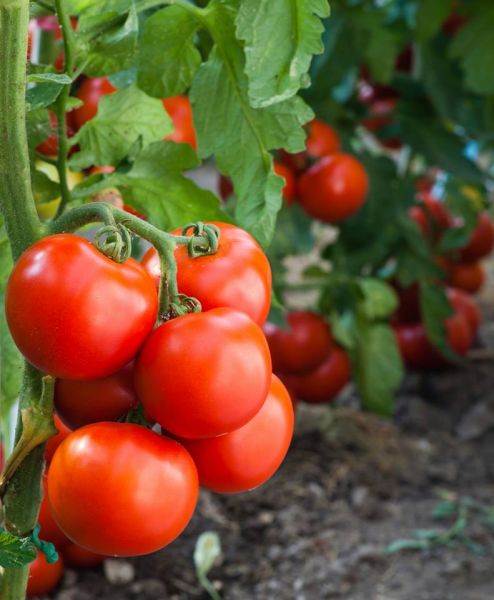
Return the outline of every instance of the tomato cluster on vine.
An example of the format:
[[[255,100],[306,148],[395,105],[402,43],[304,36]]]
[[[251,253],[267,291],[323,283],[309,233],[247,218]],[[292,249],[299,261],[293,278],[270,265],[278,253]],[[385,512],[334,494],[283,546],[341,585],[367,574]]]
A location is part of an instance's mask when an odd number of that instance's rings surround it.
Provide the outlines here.
[[[177,239],[172,251],[177,268],[178,293],[166,314],[159,312],[158,288],[168,285],[169,271],[160,284],[162,260],[152,247],[140,263],[130,258],[121,262],[114,262],[87,239],[72,233],[55,234],[41,239],[23,253],[11,273],[6,292],[6,316],[12,337],[27,360],[41,371],[56,378],[54,401],[58,434],[47,442],[45,492],[40,518],[41,535],[60,546],[66,562],[86,556],[140,555],[158,550],[174,540],[184,530],[194,512],[200,485],[219,493],[238,493],[253,489],[271,477],[283,461],[293,435],[294,418],[291,397],[282,382],[273,374],[269,346],[261,327],[267,318],[271,296],[271,273],[268,260],[254,238],[234,225],[213,223],[208,231],[216,236],[217,248],[196,257],[190,253],[190,238],[206,241],[195,227],[167,234],[169,240]],[[31,567],[34,573],[45,560],[41,555]]]

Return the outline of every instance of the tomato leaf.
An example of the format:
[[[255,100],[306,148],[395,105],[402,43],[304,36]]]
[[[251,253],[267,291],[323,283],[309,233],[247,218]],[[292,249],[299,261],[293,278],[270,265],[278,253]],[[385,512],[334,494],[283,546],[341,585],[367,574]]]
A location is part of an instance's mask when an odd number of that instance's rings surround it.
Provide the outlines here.
[[[366,316],[371,320],[385,319],[391,315],[396,309],[398,302],[397,296],[393,289],[386,283],[378,279],[377,278],[362,278],[358,283],[363,294],[362,309]]]
[[[193,106],[200,156],[204,158],[214,155],[219,169],[222,173],[231,177],[238,200],[235,211],[235,217],[238,223],[253,234],[263,246],[268,244],[273,234],[277,212],[280,208],[283,180],[273,172],[270,150],[283,147],[290,152],[302,151],[306,134],[301,126],[313,116],[312,111],[298,96],[267,108],[257,109],[250,107],[248,95],[248,83],[244,70],[244,56],[240,45],[233,35],[234,9],[226,3],[213,2],[206,13],[207,25],[215,43],[207,62],[200,67],[192,84],[190,95]]]
[[[327,0],[278,0],[274,2],[270,0],[245,0],[241,3],[236,22],[237,37],[245,42],[245,72],[249,80],[249,95],[251,106],[258,108],[269,106],[291,98],[302,88],[308,87],[310,81],[307,74],[313,54],[321,54],[323,50],[321,35],[324,28],[320,18],[329,17],[329,6]]]
[[[95,165],[118,164],[130,151],[133,146],[137,141],[145,147],[151,143],[162,139],[172,131],[172,124],[160,100],[151,98],[136,87],[132,86],[101,98],[96,116],[85,124],[72,140],[74,144],[79,144],[81,149],[70,161],[71,166],[77,170]]]
[[[165,8],[157,12],[146,21],[139,48],[138,63],[138,84],[141,89],[151,96],[161,98],[181,94],[190,86],[193,77],[201,62],[201,55],[194,45],[194,37],[201,23],[184,7],[176,5]]]
[[[41,108],[45,108],[54,103],[60,94],[65,84],[49,82],[43,82],[31,87],[26,90],[26,100],[28,107],[27,106],[28,111],[33,111]]]
[[[436,34],[439,30],[443,22],[448,16],[451,10],[452,0],[435,0],[433,3],[428,0],[419,0],[416,15],[416,31],[418,40],[423,41],[427,40]]]
[[[48,137],[51,127],[47,110],[43,108],[27,112],[26,117],[26,125],[29,147],[34,148]]]
[[[14,568],[29,564],[36,559],[36,549],[35,547],[29,538],[19,538],[12,535],[0,528],[0,566],[4,568]]]

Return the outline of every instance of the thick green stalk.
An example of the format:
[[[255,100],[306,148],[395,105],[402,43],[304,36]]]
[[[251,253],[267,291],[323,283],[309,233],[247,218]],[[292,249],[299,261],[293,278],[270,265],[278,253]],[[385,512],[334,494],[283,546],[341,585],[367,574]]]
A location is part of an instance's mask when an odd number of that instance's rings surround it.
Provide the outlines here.
[[[14,259],[18,258],[23,251],[42,235],[43,231],[37,215],[32,195],[25,118],[25,95],[29,0],[0,0],[0,209],[9,238]],[[43,464],[43,446],[39,446],[24,461],[8,485],[4,500],[6,529],[15,534],[28,535],[35,525],[41,499],[40,481]],[[24,600],[28,571],[28,566],[14,569],[6,569],[0,584],[0,599],[5,600]],[[42,387],[41,374],[32,367],[26,366],[21,397],[21,407],[36,406],[40,401]],[[17,429],[17,439],[22,434],[22,424]]]

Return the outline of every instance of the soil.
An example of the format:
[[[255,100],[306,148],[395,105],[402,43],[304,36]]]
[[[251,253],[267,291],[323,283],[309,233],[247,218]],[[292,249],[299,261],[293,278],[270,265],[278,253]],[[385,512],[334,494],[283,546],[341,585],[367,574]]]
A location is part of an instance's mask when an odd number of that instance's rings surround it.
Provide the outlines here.
[[[492,600],[494,596],[494,529],[479,518],[468,518],[465,530],[471,541],[481,546],[469,547],[460,541],[419,551],[385,552],[388,545],[396,540],[412,538],[415,529],[447,531],[454,522],[454,516],[439,520],[433,516],[441,492],[454,500],[468,497],[489,507],[494,504],[494,314],[487,309],[478,347],[464,366],[428,375],[409,375],[398,395],[395,420],[391,423],[357,411],[355,392],[349,388],[335,407],[300,407],[297,418],[297,430],[289,455],[276,476],[262,488],[240,496],[221,496],[202,491],[196,514],[184,535],[166,549],[149,557],[110,560],[101,568],[66,572],[63,583],[51,597],[59,600],[208,599],[198,582],[193,565],[193,552],[198,536],[205,531],[218,532],[223,554],[209,575],[222,598],[234,600],[312,600],[333,599],[356,600]],[[483,298],[484,307],[494,307],[489,292]]]

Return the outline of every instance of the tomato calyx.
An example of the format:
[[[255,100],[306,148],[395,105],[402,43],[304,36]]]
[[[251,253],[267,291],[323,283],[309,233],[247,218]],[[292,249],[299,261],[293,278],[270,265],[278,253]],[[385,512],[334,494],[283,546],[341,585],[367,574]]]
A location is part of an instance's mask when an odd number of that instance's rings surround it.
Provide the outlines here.
[[[189,223],[182,228],[182,236],[187,236],[188,231],[192,229],[192,233],[187,244],[188,255],[192,258],[214,254],[218,250],[219,244],[220,231],[219,227],[213,224],[207,224],[200,222],[195,223]]]
[[[131,234],[123,222],[102,226],[97,232],[95,238],[95,244],[99,251],[112,260],[118,263],[123,263],[131,257],[132,243]]]

